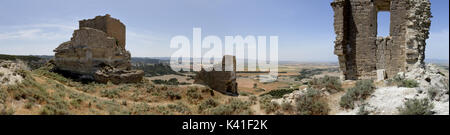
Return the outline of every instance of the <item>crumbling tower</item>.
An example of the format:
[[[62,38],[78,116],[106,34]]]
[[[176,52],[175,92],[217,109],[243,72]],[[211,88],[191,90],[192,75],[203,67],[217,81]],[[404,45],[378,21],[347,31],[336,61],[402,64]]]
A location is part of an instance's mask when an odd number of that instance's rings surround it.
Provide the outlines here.
[[[334,11],[334,24],[336,36],[335,47],[335,54],[338,56],[342,78],[346,80],[365,79],[372,79],[377,78],[381,80],[394,77],[399,72],[406,72],[411,69],[423,66],[425,57],[425,40],[428,38],[431,21],[430,0],[334,0],[331,4]],[[386,37],[377,37],[377,14],[381,11],[387,11],[391,13],[390,24],[390,36]]]
[[[54,63],[58,71],[67,74],[76,78],[92,80],[103,83],[110,81],[117,84],[120,83],[133,83],[140,82],[144,75],[143,71],[137,70],[131,70],[131,53],[125,49],[125,39],[126,29],[124,24],[117,19],[113,18],[108,14],[104,16],[98,16],[92,19],[83,20],[79,21],[79,29],[75,30],[70,41],[65,42],[60,45],[54,50],[55,54],[55,58]]]
[[[204,68],[199,72],[197,74],[194,79],[195,79],[194,83],[207,85],[208,86],[214,90],[215,90],[224,94],[235,96],[239,95],[237,87],[238,85],[236,81],[236,56],[226,55],[222,57],[222,63],[218,66],[222,68],[217,68],[211,67],[206,70]],[[218,69],[217,71],[214,69]]]

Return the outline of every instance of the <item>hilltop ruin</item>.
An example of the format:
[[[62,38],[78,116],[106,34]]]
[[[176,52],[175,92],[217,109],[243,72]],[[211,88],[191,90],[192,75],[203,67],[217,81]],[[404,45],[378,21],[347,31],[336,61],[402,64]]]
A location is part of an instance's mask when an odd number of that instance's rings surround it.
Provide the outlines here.
[[[126,34],[125,25],[118,20],[111,17],[108,13],[104,16],[98,16],[93,19],[83,20],[79,21],[79,29],[74,31],[73,36],[70,41],[63,43],[54,50],[55,54],[55,64],[57,69],[77,76],[83,79],[90,79],[104,83],[110,81],[114,83],[127,83],[138,82],[142,80],[144,74],[143,71],[131,70],[131,65],[130,61],[131,57],[130,53],[125,48],[125,36]]]
[[[424,68],[426,38],[428,39],[431,21],[430,0],[334,0],[331,4],[334,11],[334,26],[336,35],[335,48],[335,53],[339,59],[341,74],[341,78],[346,80],[367,79],[375,79],[382,80],[392,78],[399,72],[407,72],[415,68]],[[377,37],[377,14],[382,11],[386,11],[391,13],[390,22],[390,36],[386,37]]]
[[[238,92],[236,78],[236,56],[226,55],[222,57],[221,70],[218,71],[214,70],[218,68],[216,68],[210,67],[213,69],[208,70],[208,71],[203,68],[201,70],[195,77],[195,79],[194,83],[206,85],[215,90],[228,95],[235,96],[239,95]],[[225,63],[229,63],[228,65]]]

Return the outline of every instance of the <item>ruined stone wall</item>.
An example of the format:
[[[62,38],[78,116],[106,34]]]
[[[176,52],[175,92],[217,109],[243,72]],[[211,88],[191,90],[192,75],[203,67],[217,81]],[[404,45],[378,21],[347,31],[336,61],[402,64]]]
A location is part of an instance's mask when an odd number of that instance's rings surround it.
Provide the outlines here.
[[[126,29],[124,24],[120,22],[120,20],[110,17],[109,13],[104,16],[98,16],[93,19],[91,19],[83,20],[79,21],[79,28],[86,27],[97,29],[102,31],[106,33],[108,36],[113,37],[117,40],[119,46],[125,48],[126,32],[125,28]]]
[[[339,58],[340,69],[342,72],[342,79],[354,80],[357,79],[373,79],[377,77],[377,70],[385,70],[388,79],[394,76],[399,72],[403,72],[413,65],[423,65],[424,55],[425,41],[428,37],[429,22],[431,15],[429,6],[430,4],[428,0],[336,0],[330,4],[334,11],[334,25],[336,34],[335,49],[335,53]],[[377,16],[379,11],[387,11],[391,12],[390,36],[386,37],[377,37]]]
[[[99,65],[103,63],[104,64],[111,65],[120,69],[128,69],[131,67],[130,58],[130,53],[121,47],[117,47],[116,39],[109,37],[103,32],[99,30],[86,27],[84,27],[78,30],[75,30],[70,42],[65,42],[53,51],[55,51],[55,63],[60,70],[64,70],[79,74],[93,74],[97,70],[101,68]]]
[[[425,51],[426,45],[426,41],[429,37],[429,33],[431,22],[430,18],[432,17],[431,12],[431,3],[427,0],[409,0],[409,7],[405,16],[407,21],[406,24],[406,32],[405,37],[406,43],[406,66],[407,70],[411,70],[415,68],[415,67],[419,67],[424,68]]]
[[[57,69],[62,72],[69,73],[84,79],[93,79],[102,82],[113,81],[113,83],[122,83],[136,82],[141,80],[143,76],[143,72],[137,71],[130,71],[131,67],[131,56],[124,46],[119,45],[120,41],[114,37],[116,36],[110,36],[111,31],[113,35],[115,31],[125,31],[124,25],[116,19],[111,18],[108,14],[105,16],[98,16],[94,19],[80,21],[80,28],[74,31],[73,35],[70,41],[61,44],[54,50],[55,54],[55,59],[54,63]],[[109,25],[109,22],[116,22],[114,24],[121,24],[119,25]],[[123,40],[123,45],[125,45],[125,41]],[[106,70],[104,67],[110,67]],[[110,34],[106,33],[110,31]]]
[[[215,69],[211,69],[208,71],[202,68],[202,70],[196,75],[194,83],[207,85],[208,86],[212,89],[228,95],[234,96],[238,95],[238,92],[236,78],[236,57],[234,56],[227,55],[223,57],[222,62],[221,70],[217,71]],[[226,64],[226,63],[230,63],[231,64]]]

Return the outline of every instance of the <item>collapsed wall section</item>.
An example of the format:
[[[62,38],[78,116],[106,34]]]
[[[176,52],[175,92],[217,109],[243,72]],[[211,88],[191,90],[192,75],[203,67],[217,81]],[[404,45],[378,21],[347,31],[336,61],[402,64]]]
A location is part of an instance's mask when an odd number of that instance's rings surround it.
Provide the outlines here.
[[[102,31],[106,33],[108,36],[113,37],[117,40],[118,43],[117,44],[123,48],[125,48],[126,34],[126,28],[124,24],[117,19],[113,18],[108,14],[104,15],[106,16],[97,16],[93,19],[88,19],[79,21],[79,28],[86,27],[97,29]]]
[[[385,78],[392,78],[399,72],[405,72],[414,67],[419,67],[423,66],[425,47],[425,41],[428,37],[428,32],[430,25],[430,20],[431,16],[429,0],[334,0],[331,4],[334,11],[334,26],[336,35],[335,46],[335,53],[338,57],[341,71],[341,78],[346,80],[367,79],[374,79],[380,76],[378,70],[385,70]],[[390,25],[390,36],[386,37],[377,37],[377,14],[381,11],[386,11],[391,12]]]
[[[195,77],[195,79],[194,83],[207,85],[208,86],[212,89],[225,94],[233,96],[237,96],[238,94],[237,84],[236,79],[236,58],[235,56],[225,55],[222,59],[221,68],[222,66],[221,70],[217,71],[214,69],[209,70],[211,71],[206,71],[203,67],[200,73],[199,71]],[[226,63],[230,63],[231,64],[226,64]]]
[[[55,58],[54,63],[56,67],[56,70],[75,78],[85,80],[83,79],[94,80],[103,83],[110,81],[114,83],[133,83],[140,82],[145,74],[141,71],[131,70],[131,55],[125,48],[125,27],[119,20],[112,18],[108,14],[104,16],[98,16],[93,19],[85,20],[80,21],[80,28],[74,31],[73,35],[70,41],[61,44],[54,50],[55,54]]]

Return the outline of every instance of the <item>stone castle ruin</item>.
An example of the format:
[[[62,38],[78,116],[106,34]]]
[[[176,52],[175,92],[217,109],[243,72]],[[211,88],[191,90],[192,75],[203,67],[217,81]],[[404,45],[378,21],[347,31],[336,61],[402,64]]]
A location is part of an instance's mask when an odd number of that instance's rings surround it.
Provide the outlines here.
[[[55,59],[54,63],[57,69],[57,70],[67,72],[73,75],[75,75],[83,79],[92,79],[98,82],[104,83],[110,81],[114,83],[127,83],[140,82],[144,75],[143,71],[131,70],[131,55],[125,48],[125,37],[126,33],[125,29],[125,25],[118,20],[113,18],[107,14],[104,16],[98,16],[93,19],[83,20],[79,21],[79,29],[74,31],[73,36],[70,41],[63,43],[54,50],[55,54]]]
[[[236,56],[226,55],[222,57],[221,70],[217,71],[215,71],[216,68],[210,67],[213,69],[206,71],[203,67],[201,70],[195,77],[194,79],[194,83],[207,85],[208,86],[213,89],[227,95],[235,96],[239,95],[238,92],[236,78]],[[226,63],[230,63],[231,64],[226,64]]]
[[[334,26],[336,35],[335,48],[335,53],[338,57],[342,76],[341,78],[346,80],[367,79],[372,79],[377,78],[381,80],[394,77],[398,72],[406,72],[415,68],[423,68],[424,64],[426,39],[428,39],[431,21],[430,0],[334,0],[331,4],[334,11]],[[377,37],[377,14],[382,11],[390,12],[390,36],[384,37]]]

